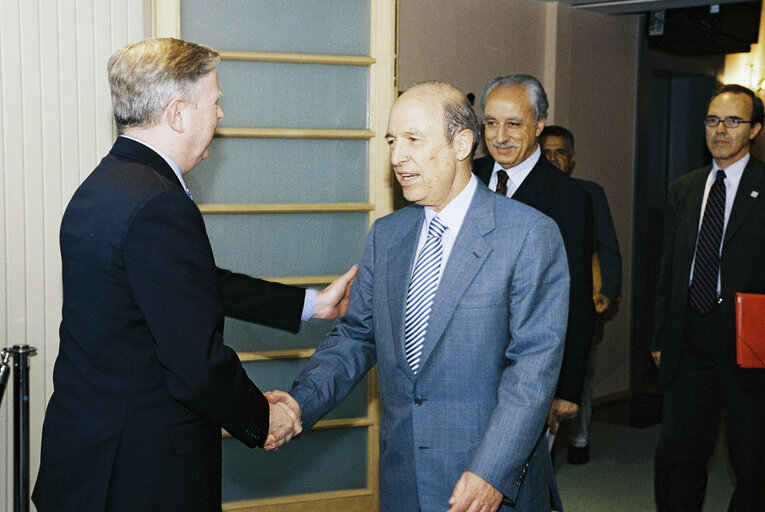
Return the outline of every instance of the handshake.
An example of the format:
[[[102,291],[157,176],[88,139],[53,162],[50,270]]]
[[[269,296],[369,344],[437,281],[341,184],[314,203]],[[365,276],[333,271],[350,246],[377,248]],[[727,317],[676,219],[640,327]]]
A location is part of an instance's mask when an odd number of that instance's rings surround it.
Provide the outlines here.
[[[269,420],[269,432],[263,448],[269,451],[275,450],[288,442],[294,437],[302,433],[301,414],[300,407],[296,400],[286,392],[278,390],[273,390],[264,394],[269,402],[270,409]]]

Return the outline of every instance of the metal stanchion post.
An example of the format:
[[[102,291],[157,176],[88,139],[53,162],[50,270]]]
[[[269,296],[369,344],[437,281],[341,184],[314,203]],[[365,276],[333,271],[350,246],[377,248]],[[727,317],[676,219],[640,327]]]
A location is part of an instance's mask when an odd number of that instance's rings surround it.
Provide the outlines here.
[[[2,400],[7,383],[9,378],[10,372],[10,367],[9,362],[11,353],[6,349],[4,347],[0,353],[0,404],[2,404]]]
[[[0,361],[0,402],[1,404],[10,371],[8,363],[12,355],[14,359],[13,369],[14,377],[14,399],[13,403],[14,413],[14,512],[28,512],[29,508],[29,362],[29,356],[36,353],[36,348],[25,345],[15,345],[10,349],[2,349]]]

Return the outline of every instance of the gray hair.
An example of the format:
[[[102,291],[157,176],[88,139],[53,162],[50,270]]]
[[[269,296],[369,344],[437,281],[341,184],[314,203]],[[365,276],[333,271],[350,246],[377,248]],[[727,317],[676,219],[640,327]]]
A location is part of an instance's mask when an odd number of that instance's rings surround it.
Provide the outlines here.
[[[157,123],[163,111],[172,99],[179,96],[196,106],[200,90],[200,81],[215,69],[220,60],[220,53],[208,47],[172,38],[144,40],[134,44],[124,46],[115,51],[110,58],[107,66],[115,121],[120,134],[126,127],[143,126],[150,126]]]
[[[458,133],[464,130],[468,130],[472,132],[473,136],[473,146],[470,154],[474,153],[480,141],[480,124],[473,108],[469,101],[462,91],[451,84],[442,81],[434,80],[416,83],[412,88],[421,86],[432,87],[440,89],[444,97],[443,106],[445,133],[447,142],[451,145]]]
[[[544,89],[540,82],[533,76],[522,74],[513,74],[504,76],[496,77],[489,81],[484,88],[481,95],[480,102],[482,110],[485,110],[486,97],[496,88],[500,87],[523,86],[527,91],[534,109],[535,121],[539,121],[542,118],[547,118],[549,103]]]

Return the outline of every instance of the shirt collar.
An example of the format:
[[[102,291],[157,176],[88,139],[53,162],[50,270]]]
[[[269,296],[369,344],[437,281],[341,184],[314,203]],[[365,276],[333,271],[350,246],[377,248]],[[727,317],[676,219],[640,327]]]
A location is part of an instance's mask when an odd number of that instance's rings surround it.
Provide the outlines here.
[[[502,169],[507,173],[510,179],[517,188],[520,185],[536,164],[541,156],[541,150],[538,143],[535,150],[531,156],[517,165],[506,169],[502,167],[502,165],[495,161],[492,173],[494,177],[498,171]]]
[[[429,224],[433,217],[437,215],[443,224],[455,235],[459,232],[460,228],[473,197],[475,191],[477,187],[477,180],[476,176],[471,174],[471,177],[468,183],[462,191],[439,212],[437,212],[428,207],[424,208],[426,223]]]
[[[731,185],[737,185],[740,181],[744,170],[750,159],[750,153],[747,153],[745,156],[728,167],[723,169],[727,179]],[[708,177],[707,182],[708,186],[716,177],[716,172],[721,169],[713,159],[713,164]]]

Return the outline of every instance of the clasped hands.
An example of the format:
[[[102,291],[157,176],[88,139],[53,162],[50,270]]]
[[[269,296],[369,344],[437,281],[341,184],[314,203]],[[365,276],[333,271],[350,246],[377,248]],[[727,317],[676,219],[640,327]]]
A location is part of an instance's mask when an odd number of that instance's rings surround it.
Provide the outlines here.
[[[269,403],[270,408],[269,423],[269,432],[263,448],[269,451],[275,450],[287,443],[294,437],[302,433],[301,414],[299,404],[288,393],[279,390],[275,390],[264,393]]]

